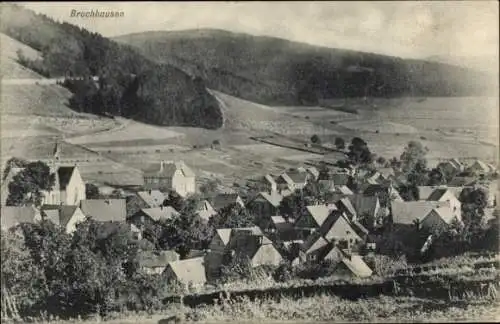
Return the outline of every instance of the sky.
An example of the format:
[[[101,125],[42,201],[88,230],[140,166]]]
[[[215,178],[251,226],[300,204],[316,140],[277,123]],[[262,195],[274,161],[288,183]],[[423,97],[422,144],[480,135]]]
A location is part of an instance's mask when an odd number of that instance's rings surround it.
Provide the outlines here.
[[[487,57],[498,60],[499,44],[499,24],[498,1],[453,1],[335,2],[155,2],[83,2],[19,3],[37,12],[43,13],[59,21],[64,21],[75,24],[108,37],[153,30],[176,30],[206,28],[214,28],[257,35],[273,36],[316,45],[365,51],[403,57],[426,58],[433,56],[448,57]],[[72,10],[115,10],[124,12],[124,18],[84,18],[70,17]]]

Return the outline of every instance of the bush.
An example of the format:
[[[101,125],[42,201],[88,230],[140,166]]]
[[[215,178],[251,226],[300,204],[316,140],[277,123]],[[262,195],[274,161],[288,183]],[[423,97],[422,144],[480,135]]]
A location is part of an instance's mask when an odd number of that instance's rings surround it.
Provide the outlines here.
[[[293,279],[293,268],[290,263],[282,263],[274,272],[272,276],[275,281],[280,282],[286,282],[292,279]]]
[[[321,141],[318,135],[317,136],[316,134],[311,137],[311,142],[315,144],[320,144],[321,142]]]

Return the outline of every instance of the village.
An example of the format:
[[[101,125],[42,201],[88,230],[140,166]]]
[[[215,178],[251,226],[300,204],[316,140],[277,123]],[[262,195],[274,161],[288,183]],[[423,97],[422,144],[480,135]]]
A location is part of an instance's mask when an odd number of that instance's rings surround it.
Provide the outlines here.
[[[199,287],[216,282],[220,278],[222,269],[231,263],[246,262],[252,268],[328,264],[330,276],[368,278],[376,271],[366,258],[378,254],[394,254],[396,250],[419,259],[430,250],[438,234],[464,224],[461,192],[468,190],[473,191],[479,188],[487,194],[483,220],[486,228],[498,226],[497,198],[496,168],[479,160],[466,164],[455,158],[441,162],[435,169],[446,175],[438,184],[413,186],[417,192],[407,184],[410,171],[403,172],[397,164],[382,161],[358,164],[326,158],[317,166],[306,166],[284,170],[279,174],[262,174],[248,180],[247,187],[218,188],[216,178],[211,184],[199,185],[194,171],[182,161],[162,161],[156,168],[144,172],[144,186],[131,190],[116,189],[112,194],[104,194],[95,186],[92,196],[76,165],[63,165],[58,162],[59,149],[56,144],[54,158],[48,165],[55,180],[53,188],[42,192],[39,204],[12,205],[8,200],[10,185],[22,171],[23,167],[11,166],[4,174],[2,185],[1,231],[18,231],[20,224],[50,221],[69,235],[76,231],[80,223],[90,219],[102,225],[102,239],[121,228],[137,241],[151,241],[153,247],[138,251],[139,268],[144,274],[165,276],[164,282],[181,284],[185,287]],[[210,224],[209,245],[198,249],[193,246],[167,250],[158,250],[157,239],[151,230],[157,224],[181,217],[185,210],[176,210],[186,201],[194,202],[191,211],[197,219],[190,224]]]

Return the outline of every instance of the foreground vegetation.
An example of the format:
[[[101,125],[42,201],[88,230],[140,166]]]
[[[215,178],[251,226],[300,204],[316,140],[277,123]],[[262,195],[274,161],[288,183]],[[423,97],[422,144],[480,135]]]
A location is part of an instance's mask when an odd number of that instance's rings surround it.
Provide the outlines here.
[[[105,318],[97,316],[86,320],[79,319],[63,321],[52,319],[51,323],[65,324],[74,323],[96,323],[104,321],[108,323],[157,323],[162,319],[169,319],[175,321],[214,323],[225,322],[247,322],[252,323],[264,321],[269,322],[289,322],[293,323],[318,322],[432,322],[477,320],[482,321],[494,321],[498,316],[499,301],[485,300],[477,300],[466,303],[456,303],[408,297],[392,297],[382,296],[378,298],[363,299],[356,301],[344,300],[334,296],[322,295],[298,300],[283,298],[279,301],[269,299],[252,301],[244,298],[234,302],[224,301],[216,305],[204,306],[194,309],[176,304],[169,305],[164,311],[152,312],[111,314]],[[38,323],[48,322],[47,319],[38,321]]]

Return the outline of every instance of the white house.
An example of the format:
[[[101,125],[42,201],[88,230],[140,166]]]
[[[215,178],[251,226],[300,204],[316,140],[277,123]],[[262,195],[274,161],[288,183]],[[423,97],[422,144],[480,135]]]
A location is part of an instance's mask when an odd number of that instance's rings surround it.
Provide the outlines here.
[[[67,205],[72,206],[79,205],[80,201],[85,200],[86,196],[85,183],[82,178],[78,169],[77,166],[60,166],[54,171],[55,179],[55,184],[51,191],[46,191],[42,192],[43,195],[42,204],[51,205]]]
[[[161,189],[172,190],[184,197],[196,192],[195,173],[182,161],[177,162],[167,161],[160,161],[160,168],[144,172],[144,183],[146,188],[151,189]]]

